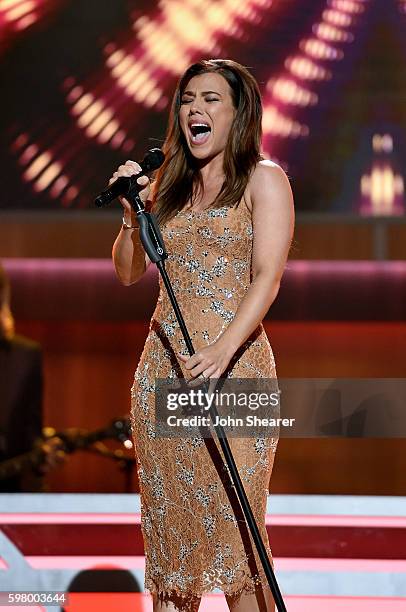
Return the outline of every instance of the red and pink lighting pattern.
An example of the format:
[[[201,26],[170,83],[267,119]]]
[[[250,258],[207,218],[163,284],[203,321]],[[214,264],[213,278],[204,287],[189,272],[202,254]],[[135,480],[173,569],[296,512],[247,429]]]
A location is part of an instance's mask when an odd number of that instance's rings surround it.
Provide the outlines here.
[[[92,139],[96,139],[101,144],[105,144],[109,143],[113,148],[121,148],[126,151],[132,149],[134,145],[134,141],[128,137],[127,132],[122,128],[117,117],[124,104],[124,98],[121,104],[116,102],[114,107],[110,104],[114,103],[112,96],[107,95],[96,98],[96,92],[85,91],[83,87],[76,84],[74,78],[68,78],[64,83],[64,87],[68,92],[66,97],[67,101],[70,106],[70,112],[76,121],[77,127],[83,131],[87,138]]]
[[[359,211],[361,215],[388,216],[399,216],[405,214],[404,185],[404,180],[401,172],[394,167],[393,153],[394,151],[394,141],[390,133],[381,134],[375,133],[372,138],[372,142],[373,160],[370,168],[361,176],[360,185],[361,200]]]
[[[278,10],[284,7],[282,0],[253,0],[243,3],[238,0],[162,0],[147,14],[129,14],[130,29],[120,32],[103,47],[104,65],[80,81],[76,76],[64,77],[61,87],[72,125],[52,126],[44,138],[36,136],[42,131],[33,126],[32,134],[26,129],[17,135],[12,144],[12,150],[21,168],[21,178],[37,193],[43,192],[66,207],[88,207],[92,172],[88,162],[89,148],[95,144],[108,147],[129,156],[136,146],[134,134],[143,142],[148,135],[143,131],[150,123],[149,114],[167,112],[174,81],[189,64],[200,57],[228,56],[221,45],[226,38],[244,43],[252,32],[252,27],[278,15]],[[317,107],[321,101],[323,83],[335,79],[341,59],[349,55],[371,0],[326,0],[321,6],[320,18],[312,23],[308,35],[297,37],[297,52],[290,53],[282,62],[281,68],[265,78],[263,129],[264,133],[263,148],[265,154],[289,170],[284,143],[310,135],[310,116],[306,118],[306,110]],[[377,195],[380,189],[388,201],[387,190],[392,185],[395,201],[393,209],[386,207],[387,214],[399,214],[403,209],[403,178],[393,173],[391,181],[387,171],[382,174],[375,168],[370,177],[366,174],[361,180],[362,214],[378,214]],[[0,17],[3,23],[28,23],[45,13],[45,3],[38,1],[0,0]],[[405,0],[399,0],[399,11],[405,12]],[[272,23],[267,23],[267,31],[272,37]],[[297,0],[292,0],[289,10],[293,12]]]
[[[168,106],[169,98],[166,94],[173,78],[178,77],[191,62],[202,54],[215,56],[221,53],[220,38],[225,35],[239,39],[244,38],[244,24],[259,22],[272,5],[272,0],[253,0],[243,3],[238,0],[164,0],[159,3],[157,11],[150,16],[143,15],[133,20],[132,29],[122,43],[109,42],[104,49],[106,70],[82,85],[69,78],[64,84],[68,104],[78,126],[90,138],[94,138],[101,144],[105,144],[128,151],[135,145],[127,135],[134,132],[134,116],[139,122],[139,114],[134,114],[134,104],[143,107],[143,112],[150,109],[161,111]]]
[[[30,184],[34,192],[41,192],[48,189],[50,197],[54,199],[59,200],[64,207],[69,207],[72,203],[79,195],[79,189],[65,171],[67,164],[74,154],[71,148],[64,149],[63,140],[51,150],[40,142],[33,142],[28,133],[22,133],[17,137],[12,145],[13,154],[17,155],[22,174],[22,180]],[[69,134],[65,133],[66,141],[69,139]],[[73,148],[73,141],[70,142]],[[69,149],[69,155],[66,153]]]
[[[55,11],[60,3],[58,0],[51,2],[44,0],[0,0],[0,48],[3,49],[11,44],[18,34],[37,23],[48,14]]]
[[[264,98],[264,112],[263,123],[265,151],[272,151],[272,158],[278,154],[278,144],[282,138],[307,138],[311,132],[309,126],[296,118],[298,108],[313,107],[319,103],[319,96],[314,90],[319,83],[333,78],[334,70],[333,62],[338,62],[344,58],[344,51],[340,46],[354,42],[356,27],[366,11],[369,0],[327,0],[319,21],[313,24],[309,36],[301,39],[298,43],[298,53],[287,57],[279,74],[272,76],[267,83]],[[313,89],[309,88],[309,83],[313,83]]]
[[[135,142],[131,135],[138,132],[146,113],[159,112],[168,107],[169,99],[166,94],[174,77],[178,76],[188,64],[203,53],[213,56],[222,52],[219,42],[222,36],[245,39],[244,24],[258,24],[273,5],[272,0],[250,0],[246,4],[237,0],[205,1],[189,0],[181,2],[175,0],[163,0],[151,16],[143,15],[133,20],[131,30],[120,36],[120,44],[111,41],[105,45],[105,67],[92,74],[82,84],[73,76],[66,78],[61,85],[73,124],[71,129],[61,128],[54,134],[52,146],[31,136],[27,131],[19,134],[11,146],[22,169],[22,180],[29,183],[34,192],[46,191],[51,198],[60,200],[63,206],[87,207],[90,200],[82,195],[86,188],[86,179],[92,180],[88,172],[89,163],[82,163],[78,172],[78,161],[86,157],[89,141],[108,146],[127,154],[134,148]]]

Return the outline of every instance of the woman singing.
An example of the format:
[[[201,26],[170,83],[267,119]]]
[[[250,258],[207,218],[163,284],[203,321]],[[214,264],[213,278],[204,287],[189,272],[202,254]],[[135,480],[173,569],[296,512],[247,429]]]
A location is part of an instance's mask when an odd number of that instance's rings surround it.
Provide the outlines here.
[[[261,321],[277,296],[293,235],[294,221],[293,198],[288,178],[279,165],[265,159],[260,155],[262,107],[258,84],[246,68],[232,60],[203,60],[189,67],[179,81],[174,94],[166,138],[162,148],[166,158],[151,186],[146,175],[139,178],[142,199],[155,215],[160,225],[168,256],[165,264],[196,352],[190,357],[161,277],[160,293],[131,390],[131,423],[138,462],[146,568],[145,586],[153,595],[154,611],[198,610],[202,594],[217,588],[224,592],[231,612],[274,611],[274,602],[255,546],[245,523],[236,494],[227,477],[217,442],[200,436],[185,438],[155,437],[154,379],[201,378],[276,378],[275,357]],[[265,527],[266,502],[278,437],[230,439],[231,449],[271,562],[272,558]],[[137,219],[127,199],[120,198],[124,209],[123,225],[113,245],[113,260],[118,277],[125,286],[139,281],[150,262],[140,242]],[[139,164],[129,160],[115,172],[109,182],[141,172]]]

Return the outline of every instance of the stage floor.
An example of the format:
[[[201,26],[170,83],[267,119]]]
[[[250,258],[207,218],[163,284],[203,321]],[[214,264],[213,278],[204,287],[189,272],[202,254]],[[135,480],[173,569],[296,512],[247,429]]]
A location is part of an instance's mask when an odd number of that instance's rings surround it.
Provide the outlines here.
[[[406,610],[406,497],[380,496],[271,495],[268,499],[267,520],[269,538],[274,558],[276,577],[289,612],[342,612],[392,612]],[[150,598],[143,590],[145,560],[140,523],[140,500],[138,494],[0,494],[1,527],[0,532],[0,591],[68,591],[72,581],[82,585],[76,589],[95,591],[70,595],[70,604],[63,607],[66,612],[119,610],[123,612],[152,611]],[[228,609],[221,591],[204,597],[200,612],[221,612]],[[8,606],[14,610],[54,610],[60,607],[18,606]],[[122,585],[118,592],[109,592],[117,589],[118,574]],[[100,569],[105,573],[100,582]],[[114,587],[109,590],[109,579]]]

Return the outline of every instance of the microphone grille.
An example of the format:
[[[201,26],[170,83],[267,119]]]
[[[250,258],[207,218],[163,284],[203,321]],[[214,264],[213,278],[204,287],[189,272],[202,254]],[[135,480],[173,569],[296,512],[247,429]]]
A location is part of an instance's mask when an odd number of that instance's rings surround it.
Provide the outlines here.
[[[148,151],[140,165],[143,167],[144,172],[150,172],[160,167],[163,163],[165,159],[165,156],[161,149],[157,148],[153,148]]]

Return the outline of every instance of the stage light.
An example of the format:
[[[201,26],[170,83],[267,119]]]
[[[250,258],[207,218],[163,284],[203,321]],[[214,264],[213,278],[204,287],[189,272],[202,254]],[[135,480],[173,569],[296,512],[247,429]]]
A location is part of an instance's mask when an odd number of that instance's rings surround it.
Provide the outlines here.
[[[119,126],[118,122],[112,119],[112,112],[107,109],[102,111],[98,117],[93,121],[91,125],[89,125],[86,131],[88,136],[93,137],[100,133],[102,129],[106,127],[106,125],[111,125],[114,129],[118,130]]]
[[[72,79],[64,82],[65,86],[69,85],[73,88],[68,92],[66,97],[69,102],[73,102],[71,109],[71,113],[75,117],[78,127],[82,129],[89,138],[96,138],[100,143],[104,144],[108,142],[121,128],[120,124],[115,117],[115,109],[108,107],[104,100],[98,99],[90,92],[84,92],[84,88],[75,84]]]
[[[285,68],[289,70],[294,76],[304,80],[314,80],[319,81],[331,79],[331,72],[323,67],[315,63],[311,60],[303,56],[289,57],[285,62]]]
[[[341,27],[348,27],[352,25],[353,19],[350,15],[335,10],[327,9],[323,11],[322,16],[323,21],[327,22],[333,25]]]
[[[158,85],[157,80],[151,76],[151,71],[145,68],[143,64],[143,60],[135,59],[130,55],[121,50],[115,50],[110,53],[106,59],[106,64],[109,68],[113,77],[128,96],[133,98],[137,102],[142,103],[146,101],[151,90],[156,89],[159,94],[158,98],[165,94]],[[148,86],[143,89],[145,82],[148,82]]]
[[[125,140],[126,136],[125,132],[123,130],[119,130],[114,136],[111,140],[111,143],[114,148],[119,148]]]
[[[344,56],[343,50],[328,43],[333,41],[336,45],[354,42],[354,34],[345,30],[355,22],[353,15],[363,14],[367,0],[326,0],[326,8],[322,12],[322,20],[313,24],[311,28],[313,35],[299,41],[299,48],[302,52],[287,58],[284,62],[284,67],[289,74],[272,78],[266,85],[267,94],[264,99],[264,142],[267,146],[267,138],[275,135],[286,137],[309,136],[310,128],[306,125],[289,118],[283,108],[279,110],[280,106],[284,104],[295,104],[299,106],[305,106],[316,105],[319,101],[319,97],[316,92],[303,88],[294,80],[290,76],[303,80],[324,81],[332,78],[333,73],[320,64],[324,61],[340,61]],[[273,148],[271,142],[268,147]]]
[[[344,31],[336,27],[324,23],[320,23],[314,25],[312,29],[313,33],[319,38],[329,41],[338,42],[351,42],[354,40],[354,36],[350,33]]]
[[[36,8],[36,3],[30,0],[24,2],[14,3],[14,7],[9,9],[5,14],[6,20],[13,21],[17,20],[23,16],[28,14]]]
[[[391,153],[393,150],[393,140],[391,134],[383,134],[385,135],[378,134],[374,134],[372,141],[373,151],[376,153],[384,152],[385,153]]]
[[[44,171],[38,178],[36,182],[34,183],[33,187],[35,191],[44,191],[51,184],[54,179],[60,175],[62,171],[62,167],[60,163],[56,162],[52,162]]]
[[[24,179],[27,181],[31,181],[36,178],[39,174],[51,161],[51,156],[49,152],[46,151],[39,154],[30,164],[23,174]]]
[[[66,176],[62,175],[55,181],[50,190],[50,195],[54,198],[58,198],[64,189],[65,189],[69,182],[69,180]]]
[[[326,60],[338,60],[343,58],[344,54],[342,50],[333,47],[327,44],[320,40],[313,38],[302,40],[299,44],[300,49],[307,54],[317,59]]]
[[[14,32],[21,32],[37,22],[46,14],[58,7],[58,4],[54,2],[53,3],[45,2],[45,0],[0,0],[0,23],[2,42],[7,41],[7,38],[11,38],[10,34]]]
[[[23,180],[32,183],[32,189],[36,192],[43,192],[50,186],[50,197],[57,198],[70,183],[68,177],[63,174],[63,165],[61,161],[57,160],[51,150],[41,150],[39,145],[30,141],[30,136],[26,133],[20,133],[13,142],[11,147],[13,151],[19,153],[18,161],[20,165],[25,167],[23,174]],[[79,192],[76,186],[70,185],[77,195]],[[67,201],[74,199],[72,195],[74,191],[71,191]]]
[[[83,88],[80,86],[74,86],[69,92],[67,96],[67,100],[71,103],[73,103],[77,101],[83,94]],[[67,79],[63,85],[68,86],[68,80]]]
[[[332,9],[340,11],[347,13],[359,14],[363,12],[364,8],[362,4],[363,0],[330,0],[329,5]]]
[[[74,186],[70,186],[62,197],[62,201],[63,205],[67,206],[75,199],[76,199],[79,194],[79,190]]]
[[[361,179],[361,192],[363,196],[369,196],[370,206],[369,214],[378,215],[394,215],[394,204],[395,196],[403,195],[404,191],[404,185],[403,178],[399,175],[394,174],[393,169],[387,165],[383,167],[374,167],[369,175],[363,175]]]
[[[21,133],[14,141],[11,145],[11,147],[12,151],[16,152],[27,144],[29,139],[27,134],[25,133]]]
[[[92,95],[88,93],[82,93],[81,97],[75,102],[71,109],[73,114],[77,116],[80,116],[85,110],[85,109],[89,107],[93,101],[93,97]],[[67,99],[69,100],[69,95],[68,93]],[[83,92],[83,87],[82,89],[81,87],[82,91]]]
[[[268,82],[267,87],[277,99],[289,104],[295,104],[301,106],[307,106],[316,104],[318,100],[318,95],[301,87],[291,79],[281,78],[276,79]]]
[[[404,194],[404,181],[402,175],[397,172],[393,166],[391,154],[393,153],[393,139],[390,133],[384,134],[374,134],[372,138],[372,147],[374,154],[374,159],[372,163],[371,171],[362,175],[360,182],[360,190],[362,201],[360,208],[360,213],[368,215],[403,215],[405,211]]]
[[[87,126],[93,119],[101,113],[103,107],[100,101],[95,101],[92,95],[92,100],[86,109],[78,116],[77,121],[78,125],[83,128]]]
[[[162,108],[168,101],[160,87],[162,78],[158,83],[155,76],[157,71],[164,71],[177,76],[187,67],[196,51],[214,54],[221,53],[217,41],[221,35],[227,34],[240,39],[243,34],[241,21],[256,21],[260,14],[271,6],[271,0],[251,0],[247,3],[242,3],[238,0],[207,0],[203,3],[196,0],[164,0],[159,4],[160,12],[153,20],[145,16],[139,17],[132,23],[140,45],[129,44],[117,54],[118,50],[109,45],[106,49],[107,57],[106,64],[117,83],[127,94],[146,106],[157,104]],[[142,71],[146,71],[148,84],[143,84],[142,88],[134,83],[134,79]],[[128,59],[125,66],[117,67],[124,57]]]
[[[276,107],[271,105],[264,108],[262,125],[264,133],[284,137],[291,137],[295,138],[300,136],[304,136],[308,135],[308,127],[281,114]]]
[[[35,144],[31,144],[27,146],[27,147],[21,155],[20,158],[20,163],[23,165],[27,165],[38,153],[38,148]]]

